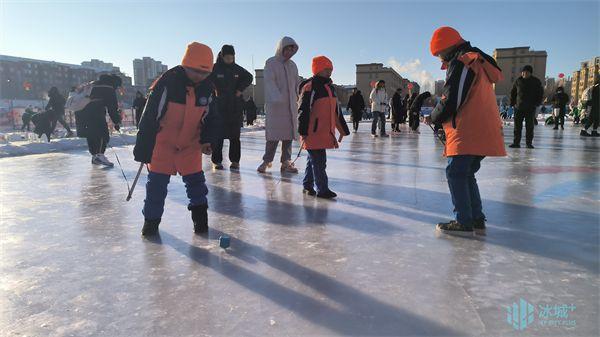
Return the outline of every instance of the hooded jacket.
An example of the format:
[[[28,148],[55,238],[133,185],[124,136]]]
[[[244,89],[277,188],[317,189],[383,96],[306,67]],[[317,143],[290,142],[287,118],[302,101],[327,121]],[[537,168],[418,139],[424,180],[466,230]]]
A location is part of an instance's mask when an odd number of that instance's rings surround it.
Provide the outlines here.
[[[287,46],[295,46],[295,54],[299,47],[291,37],[283,37],[277,45],[275,55],[267,60],[264,69],[265,97],[265,113],[266,117],[265,126],[265,133],[267,141],[292,140],[297,139],[298,87],[300,83],[297,66],[291,59],[285,60],[283,56],[283,49]]]
[[[371,102],[371,111],[386,112],[388,107],[389,107],[388,96],[385,88],[377,89],[379,88],[373,88],[371,92],[369,97]]]
[[[253,75],[236,63],[228,64],[224,62],[220,52],[211,74],[208,79],[213,83],[216,90],[216,100],[220,116],[225,123],[232,123],[241,125],[243,118],[243,97],[238,97],[235,95],[236,91],[242,92],[253,82]]]
[[[150,164],[150,170],[154,172],[173,175],[179,173],[183,176],[202,171],[202,161],[201,144],[210,143],[214,141],[215,134],[214,121],[216,114],[216,105],[213,99],[214,89],[212,82],[205,80],[197,84],[192,83],[188,78],[183,67],[177,66],[164,73],[151,87],[151,91],[140,122],[134,152],[134,157],[136,161]]]
[[[299,122],[298,132],[300,133],[302,140],[304,149],[310,150],[339,148],[338,142],[335,136],[335,132],[336,128],[342,135],[349,135],[349,130],[339,105],[331,79],[315,76],[301,83],[301,92],[299,114],[298,118]]]
[[[444,152],[445,156],[467,155],[490,156],[506,156],[502,126],[493,85],[502,79],[502,72],[493,58],[466,42],[458,47],[455,53],[448,62],[446,78],[442,93],[442,98],[432,112],[431,116],[433,123],[442,123],[446,136],[446,144]]]

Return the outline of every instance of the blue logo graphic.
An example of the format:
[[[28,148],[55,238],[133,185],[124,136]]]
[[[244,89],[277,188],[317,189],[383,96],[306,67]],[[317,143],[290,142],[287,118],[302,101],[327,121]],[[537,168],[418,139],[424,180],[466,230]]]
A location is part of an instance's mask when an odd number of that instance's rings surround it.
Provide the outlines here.
[[[533,323],[534,317],[535,307],[531,304],[524,300],[525,299],[520,298],[518,303],[513,303],[512,306],[507,307],[507,322],[516,330],[523,330]]]

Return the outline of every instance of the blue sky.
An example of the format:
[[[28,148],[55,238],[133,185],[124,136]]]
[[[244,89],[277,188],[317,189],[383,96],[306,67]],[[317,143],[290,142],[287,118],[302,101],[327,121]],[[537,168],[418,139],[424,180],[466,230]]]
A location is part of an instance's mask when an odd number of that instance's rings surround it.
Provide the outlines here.
[[[284,35],[294,36],[301,48],[295,59],[301,75],[309,76],[311,57],[321,54],[329,56],[334,64],[333,80],[340,84],[353,84],[355,80],[355,63],[377,62],[392,65],[404,75],[418,81],[441,79],[445,75],[439,68],[439,62],[429,54],[429,39],[434,29],[447,24],[458,29],[467,40],[490,54],[497,47],[527,46],[548,52],[547,76],[555,76],[561,72],[569,74],[578,67],[580,62],[600,54],[599,37],[600,6],[598,0],[585,2],[564,1],[502,1],[498,2],[482,1],[446,2],[376,1],[219,1],[24,1],[0,0],[0,54],[75,63],[94,58],[113,63],[132,75],[132,59],[144,56],[150,56],[171,66],[178,64],[187,42],[194,41],[206,43],[217,52],[224,43],[235,45],[239,64],[250,70],[253,57],[255,68],[262,68],[266,59],[273,55],[276,42]]]

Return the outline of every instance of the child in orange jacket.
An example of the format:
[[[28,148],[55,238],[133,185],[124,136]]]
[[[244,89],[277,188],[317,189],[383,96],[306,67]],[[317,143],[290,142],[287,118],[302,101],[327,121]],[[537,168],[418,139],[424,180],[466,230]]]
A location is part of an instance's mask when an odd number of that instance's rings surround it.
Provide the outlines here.
[[[140,122],[134,152],[135,161],[148,163],[149,172],[143,211],[145,220],[141,235],[148,236],[157,234],[163,211],[170,175],[180,174],[185,184],[187,195],[189,199],[188,210],[190,210],[195,233],[203,233],[208,231],[207,204],[206,196],[208,192],[202,167],[202,154],[211,154],[211,143],[214,139],[214,125],[211,129],[215,114],[215,105],[212,101],[214,93],[214,86],[207,78],[211,73],[213,66],[213,52],[208,46],[193,41],[188,47],[181,64],[165,72],[151,87],[151,91]]]
[[[494,91],[493,84],[502,80],[502,72],[493,58],[463,39],[457,31],[450,27],[441,27],[434,32],[430,45],[432,55],[439,57],[447,73],[441,100],[427,118],[426,123],[442,123],[446,139],[444,154],[448,159],[446,174],[454,208],[455,218],[447,222],[439,223],[436,228],[440,232],[453,235],[472,236],[474,232],[484,235],[486,229],[482,203],[475,175],[480,169],[482,160],[489,156],[506,156],[502,125]]]
[[[326,56],[318,56],[312,59],[312,71],[314,76],[301,84],[301,89],[298,130],[301,137],[302,145],[308,152],[307,164],[303,184],[304,188],[303,193],[327,199],[334,198],[338,195],[329,189],[326,171],[326,149],[338,148],[343,137],[350,134],[349,130],[338,103],[334,88],[331,79],[333,68],[332,62]],[[340,134],[337,140],[335,133],[336,127]],[[316,184],[317,190],[313,189]]]

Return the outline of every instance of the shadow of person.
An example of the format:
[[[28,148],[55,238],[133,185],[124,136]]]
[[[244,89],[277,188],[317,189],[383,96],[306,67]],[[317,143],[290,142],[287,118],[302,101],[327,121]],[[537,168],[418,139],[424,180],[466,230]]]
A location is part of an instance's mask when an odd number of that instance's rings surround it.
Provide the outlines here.
[[[250,255],[276,269],[282,271],[341,305],[339,309],[333,307],[307,295],[284,286],[259,273],[238,265],[208,251],[189,244],[163,231],[163,242],[181,254],[188,257],[198,264],[212,269],[231,281],[252,291],[291,312],[313,323],[343,335],[364,336],[403,335],[407,336],[460,335],[458,331],[383,302],[321,273],[309,269],[281,256],[240,240],[232,238],[232,248],[227,251],[230,255],[237,257]]]

